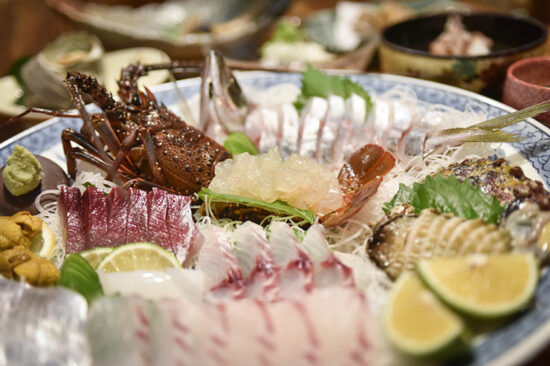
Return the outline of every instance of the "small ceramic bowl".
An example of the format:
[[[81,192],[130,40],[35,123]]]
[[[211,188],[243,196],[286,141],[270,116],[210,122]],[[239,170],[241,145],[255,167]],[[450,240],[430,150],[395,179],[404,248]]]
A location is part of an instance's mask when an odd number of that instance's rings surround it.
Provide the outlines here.
[[[508,68],[503,94],[503,102],[517,109],[521,109],[544,101],[550,100],[550,56],[541,56],[517,61]],[[534,118],[550,126],[550,112],[546,112]]]
[[[389,27],[383,32],[380,53],[381,70],[385,72],[405,75],[432,80],[456,86],[496,98],[500,98],[507,67],[517,60],[543,54],[547,35],[547,26],[532,18],[496,13],[483,13],[461,14],[465,28],[469,31],[479,31],[493,40],[494,44],[491,53],[481,56],[438,56],[429,52],[429,45],[443,31],[445,23],[451,13],[441,13],[416,18],[399,23]]]

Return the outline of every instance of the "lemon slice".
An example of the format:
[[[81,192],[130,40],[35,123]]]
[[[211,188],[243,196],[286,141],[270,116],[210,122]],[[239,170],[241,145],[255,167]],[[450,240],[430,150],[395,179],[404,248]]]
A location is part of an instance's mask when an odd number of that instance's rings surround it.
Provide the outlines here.
[[[30,248],[32,252],[41,257],[48,259],[52,258],[54,251],[55,243],[55,239],[54,235],[52,231],[44,221],[42,221],[42,232],[34,236]]]
[[[494,256],[476,255],[458,257],[440,258],[420,261],[417,265],[417,272],[428,286],[445,302],[453,308],[472,316],[491,319],[509,315],[519,310],[527,304],[534,294],[538,278],[538,266],[533,253],[511,253]]]
[[[388,302],[386,306],[383,321],[386,334],[391,343],[399,350],[411,356],[422,357],[442,358],[466,352],[468,348],[464,335],[464,325],[461,319],[453,312],[443,305],[433,293],[423,285],[421,281],[414,273],[405,272],[398,279],[391,290]]]
[[[113,248],[109,247],[97,247],[80,252],[81,257],[85,259],[91,266],[95,271],[99,264],[108,254],[112,253]]]
[[[97,268],[98,271],[111,272],[119,272],[139,270],[164,270],[172,267],[177,268],[182,267],[175,255],[155,244],[144,242],[126,244],[116,248],[101,261]]]

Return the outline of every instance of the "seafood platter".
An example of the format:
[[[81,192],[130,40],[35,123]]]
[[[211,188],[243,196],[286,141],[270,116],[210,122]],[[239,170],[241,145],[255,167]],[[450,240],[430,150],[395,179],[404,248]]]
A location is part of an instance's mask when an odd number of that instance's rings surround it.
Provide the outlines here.
[[[0,365],[412,365],[419,364],[510,365],[528,361],[550,341],[550,279],[546,270],[550,239],[549,148],[550,130],[530,118],[550,108],[549,102],[518,111],[477,94],[432,82],[385,74],[329,75],[310,67],[302,73],[232,72],[218,53],[208,53],[200,77],[139,90],[136,81],[152,70],[181,68],[177,62],[163,65],[130,65],[122,70],[116,99],[91,76],[69,71],[66,82],[75,110],[46,112],[55,117],[1,144],[2,187],[0,202],[0,326],[11,331],[0,333]]]

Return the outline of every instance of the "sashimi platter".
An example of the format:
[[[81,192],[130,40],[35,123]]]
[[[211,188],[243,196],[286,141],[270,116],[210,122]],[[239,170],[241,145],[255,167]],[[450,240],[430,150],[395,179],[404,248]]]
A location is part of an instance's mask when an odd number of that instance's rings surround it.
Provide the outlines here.
[[[0,252],[0,365],[134,366],[235,365],[414,365],[418,364],[511,365],[529,361],[550,342],[550,279],[545,269],[550,255],[550,130],[530,118],[550,108],[547,102],[519,111],[482,96],[440,84],[385,74],[340,75],[309,68],[302,73],[232,72],[218,53],[208,53],[200,77],[147,88],[138,78],[161,68],[175,70],[183,65],[130,65],[121,71],[118,96],[112,96],[94,77],[70,71],[65,82],[75,108],[69,111],[48,111],[53,118],[1,143]]]

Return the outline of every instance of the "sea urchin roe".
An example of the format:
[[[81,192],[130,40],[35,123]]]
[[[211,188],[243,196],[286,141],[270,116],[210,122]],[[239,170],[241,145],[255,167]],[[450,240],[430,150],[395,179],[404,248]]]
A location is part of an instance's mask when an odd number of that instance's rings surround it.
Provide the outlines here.
[[[20,196],[30,192],[40,185],[41,177],[41,166],[37,159],[25,148],[20,145],[16,145],[12,155],[7,160],[6,165],[2,172],[3,176],[4,184],[10,193],[14,196]]]
[[[284,160],[276,147],[265,154],[252,156],[247,153],[241,154],[217,164],[215,170],[215,176],[208,188],[215,192],[236,195],[271,202],[281,200],[296,208],[311,210],[317,214],[326,214],[339,208],[343,203],[342,193],[336,176],[328,169],[310,159],[294,154]]]

